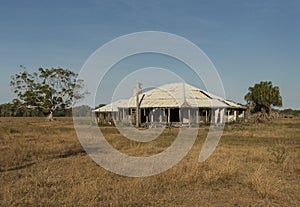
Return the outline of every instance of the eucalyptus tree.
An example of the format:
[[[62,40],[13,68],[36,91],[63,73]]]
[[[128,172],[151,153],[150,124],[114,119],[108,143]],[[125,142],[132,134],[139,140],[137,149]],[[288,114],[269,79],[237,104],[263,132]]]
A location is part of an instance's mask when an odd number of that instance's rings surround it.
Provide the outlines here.
[[[41,110],[46,114],[48,114],[47,119],[51,121],[53,118],[53,114],[56,110],[60,108],[65,109],[71,108],[73,101],[78,101],[82,99],[87,93],[87,91],[83,91],[84,87],[83,80],[76,80],[77,74],[72,71],[68,69],[58,68],[54,68],[48,69],[40,68],[35,72],[31,73],[27,71],[25,67],[21,66],[22,71],[12,76],[10,84],[13,91],[19,98],[20,106],[32,109],[37,109]]]

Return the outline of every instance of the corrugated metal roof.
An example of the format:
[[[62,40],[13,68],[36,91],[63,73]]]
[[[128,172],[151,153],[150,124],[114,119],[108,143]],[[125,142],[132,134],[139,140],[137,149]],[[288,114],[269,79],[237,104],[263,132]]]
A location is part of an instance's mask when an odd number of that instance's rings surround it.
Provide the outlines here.
[[[124,99],[120,99],[122,100],[118,100],[112,103],[106,105],[94,110],[94,112],[117,112],[119,107],[126,107],[126,106],[128,102],[128,100]]]
[[[232,101],[226,100],[224,100],[225,103],[229,105],[230,108],[234,108],[245,109],[248,107],[243,106]]]
[[[242,106],[235,103],[231,101],[227,101],[219,97],[185,83],[170,83],[172,84],[167,84],[143,93],[139,97],[141,101],[140,106],[142,108],[178,108],[186,106],[194,107],[207,108],[223,108],[227,107],[242,108]],[[136,105],[136,97],[132,97],[127,100],[119,100],[95,110],[95,112],[116,111],[120,108],[134,108]]]

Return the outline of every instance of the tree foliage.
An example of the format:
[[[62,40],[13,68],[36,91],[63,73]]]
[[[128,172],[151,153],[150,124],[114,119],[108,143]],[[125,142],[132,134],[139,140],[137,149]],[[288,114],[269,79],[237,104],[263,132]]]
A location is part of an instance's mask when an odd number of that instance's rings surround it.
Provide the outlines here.
[[[83,84],[83,80],[76,80],[77,74],[68,69],[56,68],[47,69],[39,68],[37,72],[29,73],[26,68],[21,66],[22,70],[20,73],[13,75],[10,84],[14,92],[19,98],[19,103],[21,107],[30,108],[36,108],[41,110],[45,113],[49,114],[49,118],[51,121],[53,112],[60,108],[64,109],[71,108],[73,101],[79,100],[83,98],[88,92],[82,92],[84,86]]]
[[[266,112],[267,114],[271,114],[272,110],[272,106],[276,106],[281,107],[282,105],[282,98],[280,94],[280,90],[278,86],[273,86],[271,81],[261,81],[260,83],[256,84],[252,87],[249,87],[249,91],[245,96],[244,98],[250,106],[252,112],[256,113],[257,112]]]

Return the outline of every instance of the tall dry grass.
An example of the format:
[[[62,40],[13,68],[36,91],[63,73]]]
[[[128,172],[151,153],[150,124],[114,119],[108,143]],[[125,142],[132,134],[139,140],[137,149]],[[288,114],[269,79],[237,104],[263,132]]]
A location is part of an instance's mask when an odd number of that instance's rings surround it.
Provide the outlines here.
[[[199,129],[199,134],[194,145],[186,157],[172,168],[163,173],[153,176],[141,178],[131,178],[117,175],[106,170],[96,164],[85,153],[77,139],[71,119],[67,118],[61,118],[53,122],[46,122],[41,118],[0,118],[0,206],[299,206],[300,178],[299,154],[300,144],[300,119],[280,119],[271,123],[255,125],[230,125],[226,126],[223,136],[216,150],[209,159],[202,163],[198,163],[198,156],[207,132],[207,127]],[[102,129],[111,145],[123,152],[131,155],[146,156],[162,151],[171,144],[178,129],[167,130],[155,141],[148,143],[138,143],[125,139],[115,128],[107,127]],[[284,150],[280,150],[283,145]]]

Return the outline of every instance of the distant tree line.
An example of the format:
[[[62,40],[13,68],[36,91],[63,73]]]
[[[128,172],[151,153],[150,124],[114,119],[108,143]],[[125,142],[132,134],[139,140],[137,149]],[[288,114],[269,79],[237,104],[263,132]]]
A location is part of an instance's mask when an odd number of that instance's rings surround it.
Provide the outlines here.
[[[20,107],[20,106],[13,103],[6,103],[0,105],[0,117],[44,117],[48,114],[43,111],[36,108],[32,108]],[[54,117],[65,117],[78,116],[82,117],[91,115],[93,109],[89,106],[83,105],[84,106],[79,106],[75,107],[72,109],[65,109],[61,108],[56,110],[53,114]]]
[[[300,114],[300,110],[294,110],[289,108],[289,109],[280,110],[280,112],[279,110],[280,115],[285,116],[299,116]]]

